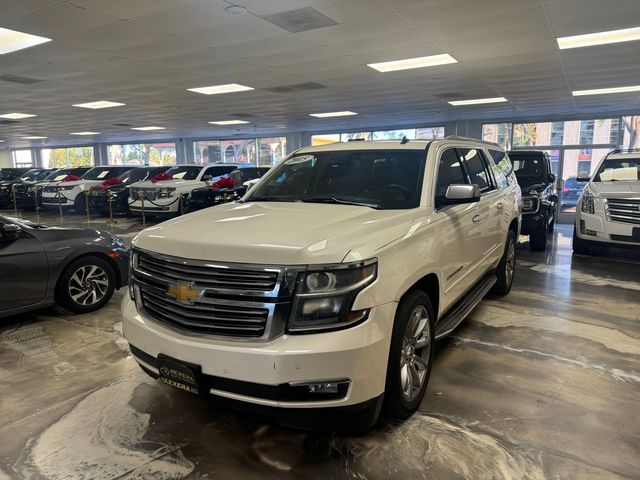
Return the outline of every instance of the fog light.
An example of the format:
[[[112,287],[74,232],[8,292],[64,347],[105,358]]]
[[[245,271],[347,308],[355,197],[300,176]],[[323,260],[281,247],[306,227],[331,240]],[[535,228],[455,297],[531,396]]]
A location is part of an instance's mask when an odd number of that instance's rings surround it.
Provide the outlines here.
[[[308,389],[310,393],[338,393],[338,383],[324,383],[322,384],[316,384],[308,385]]]
[[[315,398],[319,398],[325,400],[345,398],[349,390],[350,380],[346,379],[340,379],[338,380],[329,380],[314,382],[293,382],[289,384],[292,389],[298,393],[294,397],[299,400],[312,400]]]

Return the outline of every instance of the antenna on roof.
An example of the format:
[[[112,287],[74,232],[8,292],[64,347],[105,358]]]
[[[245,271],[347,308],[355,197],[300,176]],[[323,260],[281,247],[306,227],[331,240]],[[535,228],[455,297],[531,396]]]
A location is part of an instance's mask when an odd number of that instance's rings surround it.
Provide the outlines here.
[[[406,135],[404,135],[400,143],[403,145],[409,143],[409,140]]]

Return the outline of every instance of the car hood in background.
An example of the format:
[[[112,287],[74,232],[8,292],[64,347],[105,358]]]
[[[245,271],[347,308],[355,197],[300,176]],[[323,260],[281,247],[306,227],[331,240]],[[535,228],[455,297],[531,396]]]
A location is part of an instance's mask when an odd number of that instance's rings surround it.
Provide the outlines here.
[[[640,195],[640,181],[609,181],[605,182],[591,182],[589,185],[589,189],[593,195],[612,196],[619,196],[623,197],[631,195],[635,196]]]

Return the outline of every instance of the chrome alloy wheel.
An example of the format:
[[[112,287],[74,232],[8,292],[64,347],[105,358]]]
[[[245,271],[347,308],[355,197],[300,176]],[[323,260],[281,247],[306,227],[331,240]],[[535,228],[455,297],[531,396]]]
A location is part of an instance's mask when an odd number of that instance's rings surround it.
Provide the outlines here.
[[[107,274],[101,267],[94,265],[86,265],[77,269],[71,276],[69,282],[68,289],[70,297],[79,305],[87,306],[94,305],[104,298],[109,288],[109,278]]]
[[[402,394],[405,401],[411,402],[417,397],[424,384],[429,364],[431,344],[431,324],[427,308],[423,305],[417,305],[411,314],[404,335],[400,360],[400,375]]]
[[[505,265],[505,276],[507,285],[511,285],[514,276],[516,259],[515,261],[515,242],[510,241],[507,249],[507,255]]]

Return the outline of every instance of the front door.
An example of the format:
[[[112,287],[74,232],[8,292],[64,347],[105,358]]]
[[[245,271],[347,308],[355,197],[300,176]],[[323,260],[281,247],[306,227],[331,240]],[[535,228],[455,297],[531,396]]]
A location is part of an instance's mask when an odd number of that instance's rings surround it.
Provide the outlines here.
[[[2,233],[4,226],[10,222],[0,218],[0,312],[37,303],[45,297],[48,279],[48,261],[43,247],[40,242],[24,230],[21,237],[16,239],[6,239]]]

